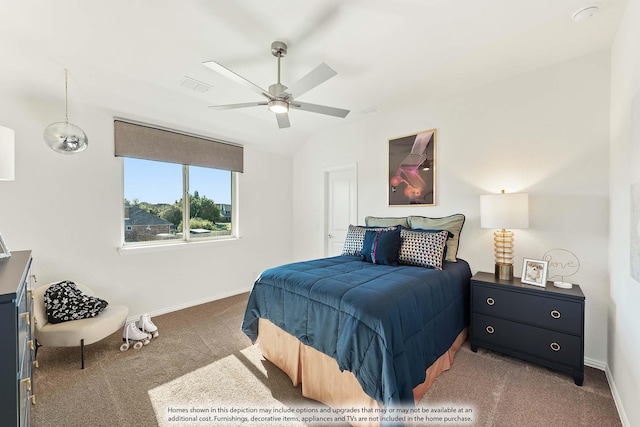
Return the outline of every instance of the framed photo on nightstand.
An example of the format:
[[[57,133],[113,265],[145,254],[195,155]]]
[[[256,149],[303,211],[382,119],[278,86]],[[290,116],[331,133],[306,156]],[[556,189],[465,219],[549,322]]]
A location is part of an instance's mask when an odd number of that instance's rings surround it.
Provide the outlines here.
[[[531,259],[524,258],[523,263],[523,269],[521,277],[521,282],[527,284],[539,286],[544,287],[546,286],[548,270],[548,261]]]
[[[0,258],[7,258],[11,256],[11,254],[4,241],[2,237],[2,235],[0,235]]]

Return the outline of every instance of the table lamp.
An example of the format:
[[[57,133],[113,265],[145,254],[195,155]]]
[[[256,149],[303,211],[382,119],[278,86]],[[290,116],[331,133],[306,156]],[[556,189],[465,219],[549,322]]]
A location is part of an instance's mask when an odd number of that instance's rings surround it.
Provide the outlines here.
[[[513,279],[513,273],[514,233],[508,229],[528,228],[529,224],[528,207],[528,193],[512,193],[506,194],[503,189],[501,194],[483,195],[480,196],[480,206],[481,228],[495,228],[494,235],[495,263],[495,275],[497,279],[504,280],[509,280]]]

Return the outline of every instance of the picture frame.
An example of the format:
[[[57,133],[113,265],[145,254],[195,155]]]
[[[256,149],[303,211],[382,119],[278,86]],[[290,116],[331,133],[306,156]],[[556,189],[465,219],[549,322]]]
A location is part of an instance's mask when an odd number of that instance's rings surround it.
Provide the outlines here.
[[[409,205],[430,206],[435,206],[436,202],[435,194],[436,186],[436,151],[437,132],[435,128],[389,139],[388,166],[388,206],[405,206]]]
[[[548,261],[542,260],[523,258],[523,268],[521,278],[521,283],[544,287],[545,287],[547,282],[548,268]]]
[[[0,236],[0,259],[5,258],[7,258],[11,256],[11,254],[6,244],[3,239],[1,233]]]

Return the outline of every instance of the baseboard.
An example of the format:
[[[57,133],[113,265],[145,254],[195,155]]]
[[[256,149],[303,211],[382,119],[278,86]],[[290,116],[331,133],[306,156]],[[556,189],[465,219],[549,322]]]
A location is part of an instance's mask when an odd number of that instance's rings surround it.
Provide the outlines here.
[[[584,364],[587,366],[598,369],[604,371],[606,371],[607,365],[606,363],[594,359],[586,358],[585,356],[584,360]]]
[[[621,399],[614,382],[612,373],[611,373],[608,365],[606,365],[605,374],[610,387],[611,391],[619,416],[620,416],[623,427],[631,427],[631,424],[624,410]]]
[[[173,312],[198,305],[218,300],[237,295],[247,292],[251,291],[252,287],[253,286],[242,289],[239,289],[225,293],[219,294],[209,297],[198,300],[196,300],[173,306],[150,312],[148,314],[152,317]],[[138,320],[143,313],[139,313],[137,314],[129,316],[126,321],[129,322]]]
[[[615,386],[611,372],[610,372],[608,364],[594,359],[585,358],[583,363],[587,366],[598,369],[604,371],[611,391],[614,402],[622,423],[623,427],[632,427],[627,417],[623,407],[622,402]]]

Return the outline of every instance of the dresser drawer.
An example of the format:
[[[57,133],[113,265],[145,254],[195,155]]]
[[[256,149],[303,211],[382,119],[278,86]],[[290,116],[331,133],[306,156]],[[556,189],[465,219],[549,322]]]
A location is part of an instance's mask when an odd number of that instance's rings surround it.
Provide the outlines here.
[[[565,332],[576,335],[582,335],[582,306],[578,303],[549,297],[533,295],[490,287],[475,285],[473,289],[472,305],[474,313],[478,313],[510,320],[515,320],[519,322]]]
[[[475,340],[515,351],[572,367],[576,369],[581,369],[581,341],[579,337],[555,331],[548,330],[503,319],[491,317],[479,314],[473,314],[473,321],[472,334]]]

